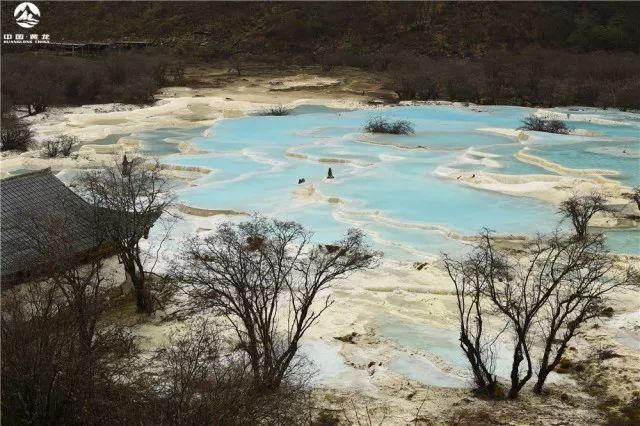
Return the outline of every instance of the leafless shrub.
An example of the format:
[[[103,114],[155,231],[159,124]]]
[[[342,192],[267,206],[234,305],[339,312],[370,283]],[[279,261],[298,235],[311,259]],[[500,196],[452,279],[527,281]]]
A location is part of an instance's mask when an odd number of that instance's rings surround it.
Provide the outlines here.
[[[414,133],[414,129],[413,124],[405,120],[390,121],[383,117],[379,116],[375,116],[370,118],[364,128],[365,132],[372,133],[380,133],[391,134],[406,135]]]
[[[258,115],[265,116],[285,116],[289,114],[290,110],[286,107],[282,105],[276,105],[278,106],[274,106],[266,108],[258,113]]]
[[[636,391],[629,401],[619,401],[617,409],[611,410],[607,410],[607,425],[615,426],[622,425],[626,425],[630,426],[640,423],[640,395]]]
[[[350,230],[345,238],[335,243],[340,249],[330,253],[322,246],[313,246],[310,242],[311,234],[297,223],[255,218],[250,221],[235,225],[227,223],[220,226],[216,233],[203,239],[194,236],[184,247],[180,264],[176,266],[176,278],[187,286],[186,290],[201,307],[213,309],[224,316],[232,326],[238,338],[240,349],[245,352],[249,359],[255,387],[261,391],[271,391],[279,388],[281,384],[298,366],[297,352],[302,337],[332,303],[330,297],[318,300],[322,291],[330,287],[334,281],[352,272],[373,267],[378,262],[379,254],[368,249],[361,231]]]
[[[97,256],[81,261],[74,253],[75,242],[65,226],[40,220],[32,229],[31,248],[54,262],[43,281],[15,287],[3,293],[2,316],[2,404],[3,423],[11,424],[49,424],[126,423],[129,413],[127,400],[134,397],[128,382],[135,368],[136,349],[131,335],[119,324],[101,322],[109,303],[108,291],[115,286],[112,275],[104,270],[102,262]]]
[[[154,388],[158,390],[157,402],[160,408],[159,424],[302,424],[308,415],[308,407],[306,399],[307,390],[303,387],[296,387],[291,383],[286,383],[281,389],[268,393],[257,393],[253,386],[250,368],[244,354],[224,347],[220,328],[208,320],[200,319],[191,323],[185,332],[171,338],[168,344],[157,351],[154,362],[157,374]]]
[[[74,136],[66,135],[62,135],[53,139],[49,139],[45,142],[44,147],[45,151],[45,155],[50,158],[56,157],[60,155],[64,157],[68,157],[70,155],[72,148],[78,144],[78,138]]]
[[[591,219],[596,213],[606,211],[606,199],[604,195],[597,193],[581,196],[575,195],[571,196],[560,204],[559,208],[559,212],[563,217],[571,220],[573,227],[578,238],[584,238],[587,234],[587,230],[588,224]]]
[[[162,411],[162,423],[171,424],[203,424],[214,415],[221,422],[235,424],[245,410],[241,403],[247,391],[246,369],[241,359],[227,361],[223,358],[221,338],[217,329],[209,321],[201,320],[190,325],[187,331],[172,337],[167,345],[157,351],[155,358],[157,369],[157,379]]]
[[[496,418],[496,413],[487,407],[477,407],[473,407],[457,408],[450,414],[446,424],[458,426],[490,426],[500,424],[500,420]]]
[[[12,113],[2,114],[2,122],[0,127],[1,144],[0,149],[3,151],[15,150],[20,151],[26,151],[33,144],[32,133],[28,125],[19,119]]]
[[[552,133],[563,134],[568,134],[572,130],[568,128],[565,123],[559,120],[545,120],[538,117],[534,115],[531,115],[523,120],[523,126],[519,127],[519,129]]]
[[[383,425],[386,419],[386,410],[376,410],[370,409],[368,405],[364,403],[364,410],[361,406],[360,408],[353,400],[349,406],[344,406],[342,410],[342,416],[347,425],[364,426],[379,426]]]
[[[538,362],[537,380],[534,387],[535,393],[541,393],[548,374],[556,368],[562,360],[570,341],[574,338],[580,327],[590,320],[608,317],[610,309],[606,307],[611,303],[608,297],[615,291],[640,289],[640,280],[636,269],[618,270],[614,262],[605,250],[602,235],[596,235],[575,241],[573,238],[568,240],[555,237],[550,241],[551,251],[558,253],[544,259],[552,263],[544,277],[550,283],[543,293],[546,298],[536,317],[536,325],[539,330],[542,341],[542,352]]]
[[[488,248],[484,245],[490,240],[483,240],[479,246],[466,258],[461,261],[455,260],[447,255],[444,256],[445,267],[451,280],[455,284],[459,320],[460,324],[460,346],[470,364],[475,385],[480,392],[490,397],[494,397],[497,391],[498,383],[495,373],[495,355],[493,346],[495,339],[488,338],[483,327],[483,316],[487,302],[484,297],[488,283],[485,269],[489,261],[486,256]]]

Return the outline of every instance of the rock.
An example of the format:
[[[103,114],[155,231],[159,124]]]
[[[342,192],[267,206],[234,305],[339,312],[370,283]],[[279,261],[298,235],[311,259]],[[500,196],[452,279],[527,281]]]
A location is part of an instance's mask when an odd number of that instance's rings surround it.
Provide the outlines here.
[[[416,262],[414,265],[417,270],[420,271],[428,265],[428,262],[420,263]]]
[[[355,344],[354,340],[358,335],[359,334],[355,332],[351,332],[353,333],[342,336],[334,336],[334,339],[347,343]]]
[[[328,253],[333,253],[339,249],[339,246],[335,245],[325,244],[324,246]]]
[[[598,351],[598,359],[601,360],[605,360],[615,358],[622,358],[623,356],[614,352],[614,351],[609,349],[606,349]]]

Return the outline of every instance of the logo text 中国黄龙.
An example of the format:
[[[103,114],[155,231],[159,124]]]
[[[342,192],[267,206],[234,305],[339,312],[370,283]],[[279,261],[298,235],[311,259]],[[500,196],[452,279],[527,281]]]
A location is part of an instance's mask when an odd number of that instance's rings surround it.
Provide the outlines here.
[[[46,44],[50,43],[50,34],[26,34],[16,33],[14,34],[3,34],[3,44]]]

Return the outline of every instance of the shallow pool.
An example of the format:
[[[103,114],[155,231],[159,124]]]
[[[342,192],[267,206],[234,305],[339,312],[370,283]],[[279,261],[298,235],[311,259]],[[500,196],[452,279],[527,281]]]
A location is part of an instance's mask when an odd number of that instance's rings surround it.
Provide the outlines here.
[[[303,105],[288,116],[252,116],[221,120],[209,129],[172,130],[165,129],[139,134],[145,149],[160,156],[164,162],[212,169],[211,173],[180,191],[181,201],[199,208],[253,212],[299,221],[315,231],[317,241],[332,241],[350,226],[360,226],[369,232],[377,245],[392,257],[415,259],[417,254],[436,254],[461,248],[461,236],[474,234],[484,227],[506,234],[531,234],[550,231],[558,222],[555,206],[537,200],[474,189],[440,177],[438,170],[443,167],[458,170],[461,175],[470,176],[479,171],[518,176],[554,174],[539,167],[519,161],[514,154],[528,146],[533,154],[571,168],[607,169],[620,173],[615,178],[628,185],[640,184],[639,157],[639,122],[636,114],[606,111],[598,121],[598,110],[571,110],[571,126],[582,130],[582,135],[554,135],[533,132],[526,142],[489,129],[516,129],[533,110],[519,107],[404,106],[372,110],[343,110]],[[409,136],[365,135],[361,128],[374,114],[415,123],[415,134]],[[613,249],[631,253],[640,253],[635,233],[615,234],[609,240]],[[201,151],[197,154],[178,155],[176,141],[187,142]],[[325,179],[330,166],[336,179]],[[297,185],[303,177],[306,183]]]

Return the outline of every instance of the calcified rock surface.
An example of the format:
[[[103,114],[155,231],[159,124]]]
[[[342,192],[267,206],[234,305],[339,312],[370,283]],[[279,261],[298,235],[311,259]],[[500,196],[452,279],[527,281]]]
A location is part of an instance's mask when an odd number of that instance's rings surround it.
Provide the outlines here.
[[[525,392],[522,404],[495,404],[474,398],[468,387],[468,375],[457,344],[455,300],[451,285],[438,260],[439,250],[463,251],[482,221],[494,219],[501,224],[501,211],[530,205],[534,218],[514,218],[514,227],[503,229],[501,244],[517,248],[526,237],[515,232],[522,226],[530,232],[550,230],[556,220],[555,206],[573,192],[603,191],[626,217],[635,211],[624,195],[631,181],[621,180],[620,172],[598,167],[575,167],[545,156],[544,135],[517,130],[518,117],[497,124],[489,119],[456,135],[456,114],[476,114],[480,117],[499,115],[502,107],[465,106],[451,103],[406,103],[399,108],[376,110],[418,122],[415,139],[362,136],[359,127],[371,113],[364,104],[379,92],[379,84],[363,75],[344,73],[329,77],[308,74],[251,76],[215,88],[166,87],[151,106],[105,105],[55,109],[33,118],[33,128],[39,141],[62,133],[78,136],[84,144],[71,158],[45,159],[37,152],[2,155],[2,176],[50,166],[72,183],[75,170],[100,167],[121,154],[159,156],[166,173],[181,183],[178,210],[183,219],[176,226],[161,263],[175,255],[181,237],[190,233],[207,234],[223,220],[236,220],[264,205],[265,213],[299,220],[318,232],[320,240],[335,240],[334,232],[350,225],[365,227],[373,242],[390,254],[380,269],[355,275],[330,290],[335,303],[307,337],[302,350],[319,370],[314,382],[317,405],[353,419],[356,411],[361,419],[368,406],[376,424],[407,424],[419,416],[426,424],[471,413],[481,422],[483,414],[503,422],[595,424],[604,421],[596,403],[609,397],[627,401],[640,384],[640,352],[637,346],[640,300],[623,294],[616,296],[614,317],[595,328],[586,329],[569,351],[571,361],[593,375],[593,352],[606,348],[621,356],[601,361],[607,370],[599,396],[589,395],[589,375],[575,373],[554,376],[549,395],[541,398]],[[291,124],[291,129],[257,140],[240,133],[241,127],[228,129],[234,118],[247,117],[269,106],[282,104],[288,108],[313,105],[334,108],[308,127]],[[151,349],[165,340],[176,324],[158,318],[137,327],[144,349]],[[570,114],[584,126],[597,125],[633,128],[637,123],[623,123],[610,113],[588,112]],[[596,216],[593,223],[608,228],[638,229],[638,222],[613,215]],[[581,129],[568,137],[577,147],[595,142],[595,130]],[[429,133],[428,121],[439,114],[455,114],[443,129]],[[260,128],[255,137],[301,119],[294,117],[264,118],[285,120]],[[566,111],[534,110],[540,117],[566,119]],[[225,137],[235,131],[241,135],[239,147],[224,147]],[[476,200],[474,205],[458,204],[440,213],[440,205],[468,198]],[[175,133],[152,143],[156,129],[177,129]],[[221,70],[200,71],[213,87]],[[282,144],[266,154],[256,149],[271,141]],[[399,197],[407,189],[430,202]],[[624,159],[635,152],[625,146],[614,153]],[[233,198],[249,187],[261,194]],[[336,179],[326,180],[326,169],[332,166]],[[161,146],[164,151],[148,151],[148,146]],[[403,206],[417,214],[404,216]],[[425,124],[421,124],[420,108],[424,108]],[[289,144],[285,138],[305,140]],[[347,109],[359,109],[352,118]],[[455,131],[444,139],[441,132]],[[620,255],[620,262],[634,261]],[[226,202],[218,204],[216,193]],[[495,318],[488,325],[498,327]]]

